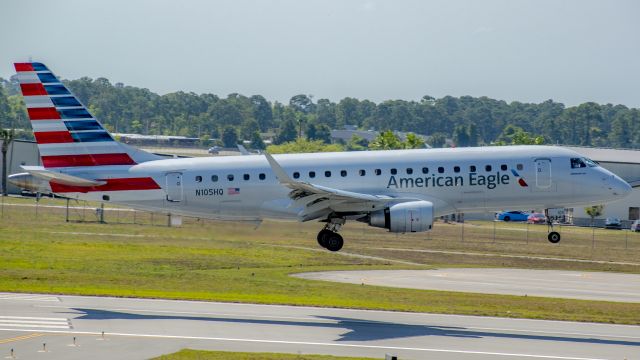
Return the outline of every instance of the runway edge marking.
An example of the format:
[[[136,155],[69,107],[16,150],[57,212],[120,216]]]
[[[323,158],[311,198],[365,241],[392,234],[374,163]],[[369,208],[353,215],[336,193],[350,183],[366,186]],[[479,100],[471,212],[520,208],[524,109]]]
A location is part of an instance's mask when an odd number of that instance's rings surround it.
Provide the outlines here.
[[[369,345],[345,344],[314,342],[289,341],[281,340],[249,339],[231,338],[211,337],[149,334],[119,333],[106,333],[104,335],[113,336],[153,338],[176,339],[202,340],[237,342],[268,343],[273,344],[306,345],[317,346],[340,347],[362,348],[375,349],[400,350],[411,351],[432,352],[485,355],[496,356],[503,356],[565,360],[610,360],[602,358],[590,358],[566,356],[526,354],[472,351],[448,349],[426,348]],[[57,333],[85,335],[102,335],[102,332],[68,331],[42,330],[41,333]],[[18,329],[8,329],[0,328],[0,331],[27,331]]]

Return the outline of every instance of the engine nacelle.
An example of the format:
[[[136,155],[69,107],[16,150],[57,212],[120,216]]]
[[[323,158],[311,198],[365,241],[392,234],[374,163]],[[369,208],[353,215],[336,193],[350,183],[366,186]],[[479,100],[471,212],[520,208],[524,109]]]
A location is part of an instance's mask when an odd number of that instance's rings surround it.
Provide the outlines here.
[[[48,182],[41,179],[35,177],[29,173],[19,173],[17,174],[13,174],[8,176],[8,182],[22,189],[23,189],[35,192],[49,192],[50,190]]]
[[[383,210],[372,212],[369,217],[369,225],[371,226],[389,229],[390,232],[402,233],[409,232],[422,232],[431,230],[433,222],[433,203],[426,201],[412,201],[395,204]]]

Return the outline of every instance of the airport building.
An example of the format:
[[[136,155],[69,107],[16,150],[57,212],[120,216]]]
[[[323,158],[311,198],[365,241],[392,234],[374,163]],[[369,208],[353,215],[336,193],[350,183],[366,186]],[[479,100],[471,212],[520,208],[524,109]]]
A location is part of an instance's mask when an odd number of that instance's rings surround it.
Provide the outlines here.
[[[40,158],[36,143],[32,141],[22,140],[13,140],[8,148],[7,157],[7,175],[24,172],[21,167],[23,165],[41,165]],[[8,183],[7,189],[10,194],[19,194],[23,190],[10,183]],[[4,179],[0,176],[0,185]],[[0,158],[0,168],[2,165],[2,158]],[[0,144],[2,144],[1,139]]]
[[[640,185],[640,150],[579,147],[567,147],[587,157],[596,161],[602,166],[618,175],[635,187]],[[628,228],[633,220],[640,219],[640,186],[633,190],[632,194],[624,199],[604,205],[603,214],[595,218],[595,224],[599,226],[603,224],[606,218],[617,218],[621,220],[623,226]],[[11,145],[7,154],[8,163],[7,174],[22,173],[21,165],[40,165],[40,158],[35,142],[22,140],[14,140]],[[565,209],[565,221],[577,225],[591,225],[591,218],[585,213],[584,208]],[[10,194],[19,194],[22,190],[9,183],[8,190]],[[473,219],[478,218],[477,214],[467,214],[466,219]],[[484,218],[493,218],[493,214],[484,214]]]

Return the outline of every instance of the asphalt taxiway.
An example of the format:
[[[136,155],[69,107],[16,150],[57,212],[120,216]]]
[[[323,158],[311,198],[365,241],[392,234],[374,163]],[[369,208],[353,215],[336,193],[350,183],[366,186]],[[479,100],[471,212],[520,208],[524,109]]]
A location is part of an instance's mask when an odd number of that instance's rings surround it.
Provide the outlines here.
[[[237,351],[253,351],[330,354],[384,358],[386,353],[398,355],[400,359],[556,359],[572,360],[636,358],[640,352],[640,327],[616,325],[465,316],[286,306],[117,298],[18,294],[0,294],[0,357],[10,356],[11,349],[17,359],[145,359],[185,348]]]
[[[535,296],[625,302],[640,302],[640,274],[566,271],[558,270],[540,270],[497,268],[450,268],[433,270],[386,270],[340,271],[306,273],[294,275],[306,279],[407,288],[480,293]]]

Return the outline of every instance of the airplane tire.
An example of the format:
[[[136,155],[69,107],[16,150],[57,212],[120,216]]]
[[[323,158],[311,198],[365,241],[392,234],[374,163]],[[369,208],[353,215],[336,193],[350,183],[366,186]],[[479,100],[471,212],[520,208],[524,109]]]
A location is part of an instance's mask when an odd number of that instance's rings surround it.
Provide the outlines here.
[[[324,248],[326,248],[326,240],[328,235],[333,233],[330,230],[324,229],[320,231],[317,236],[317,241],[320,246]]]
[[[339,251],[343,246],[344,241],[341,235],[332,232],[332,233],[327,235],[325,238],[326,248],[331,251],[336,252],[334,251]]]
[[[554,243],[554,244],[559,242],[561,238],[560,234],[557,232],[553,231],[548,234],[548,238],[549,242]]]

